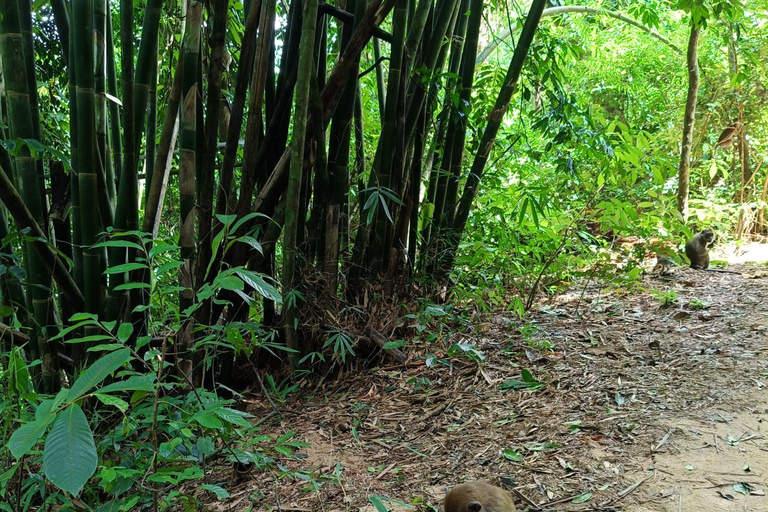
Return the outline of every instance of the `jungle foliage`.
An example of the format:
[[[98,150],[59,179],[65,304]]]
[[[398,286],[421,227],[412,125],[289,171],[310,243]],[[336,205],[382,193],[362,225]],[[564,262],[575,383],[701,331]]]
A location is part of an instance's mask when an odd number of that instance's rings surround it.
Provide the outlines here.
[[[702,225],[738,239],[766,235],[766,138],[766,3],[731,0],[591,1],[565,6],[560,1],[486,2],[479,0],[248,0],[244,1],[10,0],[0,6],[1,111],[0,144],[0,408],[4,413],[0,510],[20,511],[46,504],[100,510],[162,509],[195,502],[193,496],[171,489],[184,482],[201,482],[208,462],[219,458],[262,471],[278,471],[273,454],[289,455],[302,443],[258,435],[258,423],[235,407],[240,392],[253,386],[278,401],[297,389],[291,377],[383,357],[403,362],[410,337],[441,343],[444,317],[469,325],[452,303],[483,310],[510,308],[523,315],[538,293],[550,293],[582,274],[631,283],[650,252],[677,252],[681,240]],[[377,330],[384,317],[403,318],[384,335]],[[622,254],[617,240],[638,237],[632,253]],[[203,490],[225,498],[226,488],[200,483]],[[292,475],[322,486],[313,475]]]

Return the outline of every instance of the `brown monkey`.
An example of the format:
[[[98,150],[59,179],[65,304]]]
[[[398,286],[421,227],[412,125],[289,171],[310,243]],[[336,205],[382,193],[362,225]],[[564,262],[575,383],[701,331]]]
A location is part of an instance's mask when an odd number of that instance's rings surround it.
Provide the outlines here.
[[[709,255],[709,248],[714,240],[714,232],[710,229],[706,229],[694,235],[694,237],[686,243],[685,250],[686,255],[690,261],[691,268],[698,269],[708,269],[710,260]]]
[[[500,488],[481,481],[477,481],[461,484],[453,488],[447,493],[444,503],[444,508],[445,512],[516,512],[516,508],[512,499],[508,492]]]

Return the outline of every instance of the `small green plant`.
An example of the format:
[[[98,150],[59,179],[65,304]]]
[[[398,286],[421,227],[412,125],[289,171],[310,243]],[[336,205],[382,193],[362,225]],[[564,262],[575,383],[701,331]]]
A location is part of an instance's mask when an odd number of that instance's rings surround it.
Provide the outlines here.
[[[450,357],[461,358],[465,358],[471,361],[477,362],[481,362],[485,361],[485,356],[481,350],[476,349],[472,343],[455,343],[449,347],[447,353]]]
[[[678,293],[674,290],[661,291],[655,290],[651,290],[651,294],[659,301],[660,301],[663,306],[667,306],[676,303],[678,300]]]
[[[432,388],[433,384],[431,380],[426,377],[412,377],[406,381],[406,385],[407,384],[412,386],[414,392],[424,391],[428,391]]]
[[[691,299],[688,303],[688,308],[694,310],[701,310],[708,309],[711,305],[706,301],[698,299]]]

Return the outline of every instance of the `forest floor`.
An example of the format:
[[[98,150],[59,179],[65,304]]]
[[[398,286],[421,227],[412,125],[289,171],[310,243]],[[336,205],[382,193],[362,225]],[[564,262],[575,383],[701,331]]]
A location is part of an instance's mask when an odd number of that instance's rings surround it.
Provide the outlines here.
[[[542,300],[523,323],[510,313],[488,314],[472,335],[455,335],[448,343],[469,343],[486,357],[481,365],[460,358],[428,367],[422,358],[411,357],[408,364],[346,374],[283,404],[287,413],[263,426],[262,433],[273,437],[294,432],[292,440],[309,443],[296,451],[297,457],[279,459],[279,464],[293,471],[306,470],[311,477],[305,481],[254,472],[238,483],[225,484],[232,498],[210,505],[209,510],[259,510],[310,511],[375,510],[376,496],[392,511],[440,509],[446,487],[477,478],[509,485],[519,510],[583,511],[593,510],[660,511],[768,511],[768,435],[768,389],[768,265],[749,263],[750,256],[730,254],[728,269],[742,274],[675,269],[667,279],[646,274],[639,287],[624,290],[595,281],[580,284],[564,294]],[[254,396],[247,409],[259,418],[271,410],[263,397]]]

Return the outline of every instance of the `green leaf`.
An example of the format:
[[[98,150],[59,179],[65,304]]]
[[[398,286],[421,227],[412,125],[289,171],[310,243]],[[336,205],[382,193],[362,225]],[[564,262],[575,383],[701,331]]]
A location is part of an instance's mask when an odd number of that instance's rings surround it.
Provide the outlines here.
[[[8,447],[14,457],[18,460],[27,453],[37,442],[43,434],[49,425],[57,416],[49,412],[48,414],[41,418],[37,419],[18,428],[11,436],[8,442]]]
[[[144,375],[135,375],[123,381],[113,383],[99,389],[99,393],[101,394],[124,391],[154,391],[155,374],[146,374]]]
[[[110,344],[102,344],[90,347],[87,350],[87,352],[106,352],[115,350],[120,349],[125,347],[125,345],[121,343],[112,343]]]
[[[384,350],[398,349],[404,346],[405,346],[406,342],[405,340],[397,340],[395,341],[390,341],[384,344],[385,345],[381,348]]]
[[[117,407],[121,412],[125,413],[129,409],[129,404],[125,401],[119,398],[114,396],[97,393],[93,394],[105,405]]]
[[[161,244],[156,244],[150,249],[149,254],[149,258],[153,258],[158,255],[168,252],[174,251],[180,249],[179,245]]]
[[[92,433],[84,413],[78,405],[74,404],[58,414],[51,430],[46,439],[43,457],[43,472],[50,481],[59,488],[76,496],[81,490],[96,470],[98,462],[98,457]]]
[[[254,218],[261,217],[271,221],[270,217],[260,213],[254,212],[246,215],[239,220],[234,224],[232,226],[230,231],[233,233],[236,233],[240,227],[240,226]]]
[[[202,426],[206,428],[218,429],[224,426],[221,420],[214,415],[206,411],[200,411],[194,415],[192,419],[196,421]]]
[[[387,508],[383,503],[381,498],[377,496],[369,496],[369,500],[373,505],[377,512],[389,512]]]
[[[150,268],[145,264],[141,263],[128,263],[124,264],[118,265],[108,268],[104,273],[108,275],[123,273],[142,269],[146,269]]]
[[[214,493],[217,497],[221,499],[225,499],[230,497],[228,491],[220,486],[212,484],[202,484],[200,488]]]
[[[229,423],[234,424],[245,427],[250,427],[251,425],[245,418],[253,416],[249,414],[239,411],[233,409],[225,408],[221,408],[214,411],[217,416],[222,419]]]
[[[282,304],[282,297],[275,287],[268,283],[260,274],[243,269],[238,269],[236,273],[246,284],[255,290],[258,294],[279,304]]]
[[[68,400],[73,402],[83,395],[88,392],[105,379],[106,377],[119,368],[130,359],[130,349],[123,349],[106,355],[95,362],[83,372],[70,389]]]
[[[65,336],[71,332],[80,328],[81,327],[91,325],[98,325],[97,319],[93,318],[83,318],[78,315],[74,315],[70,320],[72,322],[78,322],[75,324],[67,327],[63,329],[57,334],[49,339],[49,341],[53,341],[61,338]]]
[[[155,272],[158,277],[166,273],[171,270],[180,267],[185,263],[182,261],[171,261],[171,262],[164,264],[157,268],[156,272]]]
[[[588,501],[592,498],[593,494],[591,493],[585,493],[571,500],[571,503],[578,504],[584,503]]]
[[[145,251],[143,247],[137,243],[125,240],[110,240],[104,242],[98,243],[92,246],[94,248],[108,247],[119,248],[128,248],[135,249],[142,252]]]
[[[150,289],[151,285],[147,283],[139,282],[133,283],[127,283],[119,285],[115,287],[115,291],[122,291],[138,289]]]
[[[85,343],[95,342],[109,340],[113,340],[113,337],[109,335],[92,335],[90,336],[85,336],[71,339],[64,342],[68,344]]]
[[[218,281],[217,285],[218,284],[222,289],[227,290],[235,291],[244,289],[244,285],[243,280],[235,276],[227,276]]]
[[[129,322],[125,322],[120,325],[118,329],[117,336],[120,341],[126,343],[132,334],[134,329],[133,324]]]
[[[511,449],[505,449],[502,453],[505,458],[511,461],[516,462],[523,462],[523,455],[519,452],[515,450]]]

